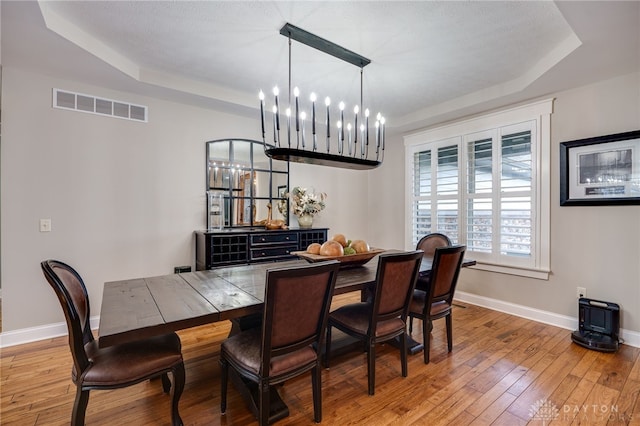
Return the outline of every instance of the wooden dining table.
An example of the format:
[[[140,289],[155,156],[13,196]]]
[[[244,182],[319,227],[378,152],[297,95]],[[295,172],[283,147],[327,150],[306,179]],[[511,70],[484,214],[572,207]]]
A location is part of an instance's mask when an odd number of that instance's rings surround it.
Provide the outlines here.
[[[284,268],[306,264],[306,259],[223,267],[210,270],[132,279],[104,283],[100,317],[98,342],[101,348],[224,320],[232,320],[232,332],[245,328],[241,323],[248,318],[259,318],[263,307],[267,269]],[[378,260],[377,255],[364,265],[339,269],[334,294],[340,294],[357,291],[362,293],[375,284]],[[289,414],[288,410],[278,395],[272,395],[272,422]],[[431,259],[424,257],[420,269],[421,276],[431,272]],[[417,353],[423,348],[421,343],[413,341],[410,345],[410,353]],[[462,266],[472,266],[476,261],[465,259]],[[244,394],[247,399],[253,399],[253,389]],[[256,411],[255,401],[248,401],[251,409]]]

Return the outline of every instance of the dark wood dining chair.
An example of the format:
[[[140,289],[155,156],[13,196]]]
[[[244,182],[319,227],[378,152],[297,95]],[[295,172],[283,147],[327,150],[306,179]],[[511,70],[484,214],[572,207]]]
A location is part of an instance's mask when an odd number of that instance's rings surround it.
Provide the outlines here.
[[[70,425],[80,426],[85,424],[85,415],[90,390],[104,390],[121,388],[136,384],[152,378],[161,377],[164,393],[170,393],[171,383],[167,373],[171,372],[174,380],[174,388],[171,409],[172,425],[178,426],[183,424],[179,414],[178,404],[185,385],[185,373],[179,337],[175,333],[144,339],[129,343],[100,348],[90,329],[90,306],[86,287],[78,272],[65,263],[54,260],[41,261],[41,267],[46,279],[55,292],[63,309],[68,329],[69,343],[73,360],[72,379],[76,386],[76,393]]]
[[[434,257],[436,248],[441,247],[447,247],[452,245],[450,238],[444,234],[435,232],[426,235],[419,240],[416,246],[416,250],[422,250],[424,253],[424,257],[431,259]],[[416,288],[425,290],[428,289],[430,278],[430,274],[421,274],[418,278]]]
[[[463,244],[453,246],[436,248],[431,271],[429,289],[415,289],[409,310],[410,322],[410,334],[412,330],[412,323],[413,317],[422,320],[422,324],[424,351],[424,363],[429,364],[430,340],[430,335],[433,320],[445,317],[448,346],[448,351],[452,352],[452,310],[454,294],[466,248]]]
[[[228,372],[229,365],[244,379],[257,383],[259,396],[258,418],[260,426],[269,424],[270,401],[270,386],[283,382],[311,370],[314,416],[316,422],[322,421],[321,375],[320,354],[330,306],[340,263],[336,261],[328,261],[310,265],[267,270],[263,319],[261,327],[248,330],[230,337],[222,343],[220,353],[221,375],[221,413],[226,413]]]
[[[435,254],[435,249],[438,247],[444,247],[452,245],[450,238],[444,234],[435,232],[436,233],[430,233],[422,237],[418,242],[416,246],[416,250],[422,250],[425,257],[433,258]]]
[[[372,292],[372,298],[368,301],[345,305],[331,312],[328,320],[325,366],[329,368],[329,362],[331,346],[331,329],[334,327],[353,337],[365,342],[367,354],[368,390],[369,395],[374,395],[375,389],[375,344],[399,337],[402,376],[407,377],[407,347],[406,322],[409,304],[411,300],[423,255],[422,251],[412,251],[400,253],[384,253],[379,256],[375,287]]]
[[[416,250],[422,250],[425,255],[423,256],[432,260],[435,254],[435,249],[439,247],[446,247],[452,245],[450,238],[445,234],[434,232],[435,233],[430,233],[422,237],[418,242],[416,246]],[[424,290],[428,290],[430,281],[430,272],[428,273],[423,273],[419,275],[416,285],[416,289]],[[411,334],[413,328],[413,318],[409,318],[409,329]]]

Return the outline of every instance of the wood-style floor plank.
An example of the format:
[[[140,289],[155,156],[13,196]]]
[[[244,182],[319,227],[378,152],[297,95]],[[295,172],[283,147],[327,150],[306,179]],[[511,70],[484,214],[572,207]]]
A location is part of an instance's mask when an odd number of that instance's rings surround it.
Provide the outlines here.
[[[375,396],[367,396],[366,358],[363,353],[352,352],[332,357],[330,369],[323,370],[323,425],[517,425],[640,424],[640,349],[623,345],[617,353],[603,353],[589,350],[570,343],[570,331],[466,304],[458,304],[454,309],[454,350],[448,354],[444,320],[435,321],[431,339],[431,363],[425,366],[422,355],[409,356],[409,376],[402,379],[398,350],[386,344],[377,348]],[[5,425],[68,425],[75,392],[70,376],[72,364],[66,336],[3,349],[1,355],[0,392],[0,424]],[[230,322],[222,322],[181,331],[187,383],[179,406],[185,425],[244,425],[256,423],[238,392],[230,385],[227,413],[220,415],[220,378],[219,355],[220,345],[230,331]],[[170,424],[170,398],[162,393],[160,381],[154,380],[125,389],[91,393],[87,414],[87,425],[133,424],[137,426]],[[314,424],[310,375],[305,375],[281,385],[279,390],[291,413],[280,425]],[[334,300],[333,308],[357,299],[356,295],[339,295]],[[421,341],[421,323],[415,320],[413,337]],[[535,412],[543,403],[548,410]]]

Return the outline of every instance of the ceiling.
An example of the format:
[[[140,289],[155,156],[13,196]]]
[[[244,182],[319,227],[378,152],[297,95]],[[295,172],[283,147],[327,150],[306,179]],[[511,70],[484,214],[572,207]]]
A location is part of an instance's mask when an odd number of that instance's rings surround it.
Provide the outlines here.
[[[2,65],[28,69],[106,87],[253,116],[258,113],[258,90],[267,91],[267,109],[272,102],[271,87],[278,85],[285,100],[288,92],[288,40],[278,32],[288,22],[371,59],[363,71],[364,105],[374,112],[383,111],[389,130],[406,131],[470,114],[547,95],[562,90],[640,70],[640,2],[475,1],[471,2],[435,1],[87,1],[2,1]],[[307,102],[310,91],[315,91],[321,99],[329,95],[335,103],[343,99],[349,111],[360,99],[360,69],[293,40],[291,47],[292,85],[300,87],[302,101]]]

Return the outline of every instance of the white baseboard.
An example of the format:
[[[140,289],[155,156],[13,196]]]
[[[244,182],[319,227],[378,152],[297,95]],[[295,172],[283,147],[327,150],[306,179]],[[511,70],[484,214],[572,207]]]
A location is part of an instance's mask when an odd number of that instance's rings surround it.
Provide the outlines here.
[[[0,348],[8,347],[63,336],[68,334],[67,326],[65,322],[61,322],[42,326],[26,328],[13,331],[5,332],[0,333]],[[95,330],[98,328],[99,320],[99,316],[90,317],[91,328]]]
[[[490,298],[460,291],[456,291],[456,300],[476,305],[490,309],[558,327],[573,331],[578,328],[578,322],[577,318],[558,314],[551,312]],[[621,327],[620,334],[621,341],[625,344],[635,347],[640,347],[640,333],[635,331],[626,330]]]
[[[558,314],[529,307],[460,291],[456,291],[456,300],[524,318],[570,330],[575,330],[578,326],[577,318]],[[0,333],[0,348],[12,346],[67,335],[66,323],[59,323],[7,332]],[[640,347],[640,332],[621,329],[620,334],[623,343],[635,347]],[[98,329],[99,315],[90,319],[92,329]]]

